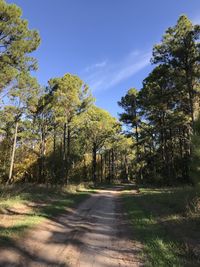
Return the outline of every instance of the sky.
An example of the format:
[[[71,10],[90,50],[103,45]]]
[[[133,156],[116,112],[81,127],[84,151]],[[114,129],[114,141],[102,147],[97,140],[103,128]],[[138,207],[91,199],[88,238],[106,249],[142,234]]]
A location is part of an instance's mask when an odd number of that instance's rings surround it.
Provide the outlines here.
[[[34,74],[42,85],[47,85],[48,79],[56,77],[60,77],[67,73],[78,75],[83,80],[87,83],[96,99],[96,105],[109,111],[113,116],[117,116],[121,111],[117,103],[128,90],[133,87],[140,89],[144,78],[148,75],[152,68],[150,61],[153,46],[160,41],[162,36],[167,28],[176,24],[177,19],[180,15],[185,14],[195,23],[200,23],[200,0],[7,0],[8,3],[14,3],[21,7],[23,11],[23,17],[29,21],[29,28],[39,30],[41,38],[41,45],[34,54],[38,61],[39,65],[38,71]]]

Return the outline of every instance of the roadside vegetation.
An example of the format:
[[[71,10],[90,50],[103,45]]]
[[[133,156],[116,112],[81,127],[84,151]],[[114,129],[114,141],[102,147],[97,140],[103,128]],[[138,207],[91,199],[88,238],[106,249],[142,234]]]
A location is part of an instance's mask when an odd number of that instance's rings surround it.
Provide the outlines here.
[[[143,260],[146,266],[199,266],[200,262],[200,247],[199,242],[200,236],[199,232],[200,220],[200,203],[199,192],[190,187],[177,188],[141,188],[138,194],[130,194],[130,192],[126,192],[123,196],[125,208],[127,212],[133,228],[133,234],[132,238],[141,242],[143,246]]]
[[[24,234],[26,230],[42,222],[46,218],[50,219],[53,217],[60,215],[64,212],[67,212],[67,208],[74,208],[81,202],[87,198],[90,194],[83,185],[66,187],[48,188],[45,186],[37,186],[27,185],[23,187],[14,185],[16,186],[4,187],[0,187],[0,245],[5,245],[5,243],[12,243],[14,239],[20,237]]]

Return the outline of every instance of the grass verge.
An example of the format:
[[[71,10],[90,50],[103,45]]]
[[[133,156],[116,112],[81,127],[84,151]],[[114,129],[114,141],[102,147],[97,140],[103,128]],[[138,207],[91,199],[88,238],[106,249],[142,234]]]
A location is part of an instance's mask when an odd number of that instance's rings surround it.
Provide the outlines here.
[[[12,243],[14,239],[22,235],[25,231],[27,229],[37,224],[42,222],[46,218],[51,218],[63,213],[67,208],[72,208],[90,196],[88,192],[72,190],[68,188],[48,188],[41,186],[30,185],[23,188],[21,190],[19,186],[14,186],[7,188],[1,188],[0,191],[0,245],[5,245],[5,243]]]
[[[167,266],[200,266],[200,248],[199,244],[200,236],[199,232],[200,220],[200,214],[191,211],[190,204],[192,200],[196,198],[196,194],[192,188],[187,187],[185,188],[159,189],[141,189],[139,194],[133,194],[127,193],[123,195],[124,200],[124,204],[130,220],[133,225],[134,237],[143,244],[143,258],[146,266],[164,267]]]

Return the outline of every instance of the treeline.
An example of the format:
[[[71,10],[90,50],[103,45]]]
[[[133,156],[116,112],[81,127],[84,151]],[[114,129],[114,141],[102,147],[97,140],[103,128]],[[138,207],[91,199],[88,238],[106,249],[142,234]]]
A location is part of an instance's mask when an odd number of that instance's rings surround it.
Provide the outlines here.
[[[35,78],[31,76],[32,71],[37,70],[37,61],[29,55],[40,45],[40,37],[37,31],[29,29],[27,21],[21,18],[21,9],[14,4],[7,4],[4,0],[0,0],[0,82],[1,98],[0,121],[0,183],[10,183],[20,181],[43,183],[63,183],[84,181],[105,182],[110,182],[114,179],[126,179],[131,175],[133,152],[131,148],[133,140],[121,134],[121,124],[107,112],[95,106],[93,97],[87,85],[76,75],[67,74],[62,77],[49,79],[47,87],[41,87]]]
[[[154,46],[151,62],[155,67],[144,81],[141,90],[130,89],[118,104],[125,110],[120,116],[121,121],[131,128],[128,135],[132,135],[135,141],[137,179],[141,182],[171,185],[178,183],[188,183],[193,184],[198,183],[199,179],[200,155],[200,131],[198,119],[199,114],[200,66],[200,45],[199,41],[200,33],[200,25],[195,25],[184,15],[178,19],[177,24],[173,27],[168,28],[159,44]],[[132,128],[135,130],[132,134]]]
[[[31,76],[32,72],[37,69],[37,60],[30,55],[37,49],[40,43],[40,37],[38,31],[28,29],[28,22],[21,18],[21,9],[14,4],[7,4],[4,0],[0,0],[0,97],[1,101],[0,116],[0,182],[9,183],[20,181],[43,183],[62,183],[86,181],[101,182],[110,182],[115,179],[135,179],[139,182],[173,185],[177,183],[197,184],[199,179],[200,145],[199,99],[200,57],[200,26],[192,24],[186,16],[181,16],[175,26],[168,29],[164,35],[160,44],[154,46],[151,62],[155,67],[144,81],[141,90],[130,89],[118,104],[125,110],[120,115],[120,119],[127,127],[124,135],[121,124],[107,112],[95,106],[94,99],[88,86],[78,76],[70,74],[50,79],[46,87],[40,86],[36,79]]]

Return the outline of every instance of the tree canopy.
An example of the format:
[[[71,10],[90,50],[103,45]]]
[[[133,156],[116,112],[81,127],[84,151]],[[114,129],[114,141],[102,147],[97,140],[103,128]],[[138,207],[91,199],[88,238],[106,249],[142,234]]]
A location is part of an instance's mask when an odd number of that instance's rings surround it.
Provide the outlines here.
[[[40,43],[40,38],[38,32],[34,30],[30,30],[28,27],[28,22],[21,18],[22,12],[20,8],[13,4],[7,4],[4,0],[0,0],[0,11],[1,9],[0,18],[0,87],[1,91],[12,81],[20,74],[29,72],[37,68],[37,63],[35,59],[29,55],[30,53],[36,50]]]
[[[161,42],[153,47],[152,59],[153,69],[143,81],[142,88],[137,89],[133,87],[117,102],[123,111],[119,115],[119,120],[113,117],[106,111],[96,106],[94,98],[88,85],[76,75],[68,73],[60,77],[52,77],[48,82],[46,87],[40,85],[36,79],[32,77],[32,71],[37,70],[37,60],[31,55],[38,47],[40,43],[39,33],[35,30],[29,29],[28,22],[22,18],[22,10],[15,5],[6,3],[4,0],[0,0],[0,86],[1,96],[3,100],[0,111],[0,149],[1,153],[0,162],[0,175],[1,182],[25,181],[43,183],[64,183],[89,180],[95,183],[105,181],[134,179],[138,182],[157,183],[171,185],[178,183],[196,183],[198,179],[192,173],[198,173],[199,145],[198,139],[199,109],[200,49],[200,25],[195,25],[184,15],[180,16],[175,26],[168,28],[162,37]]]

